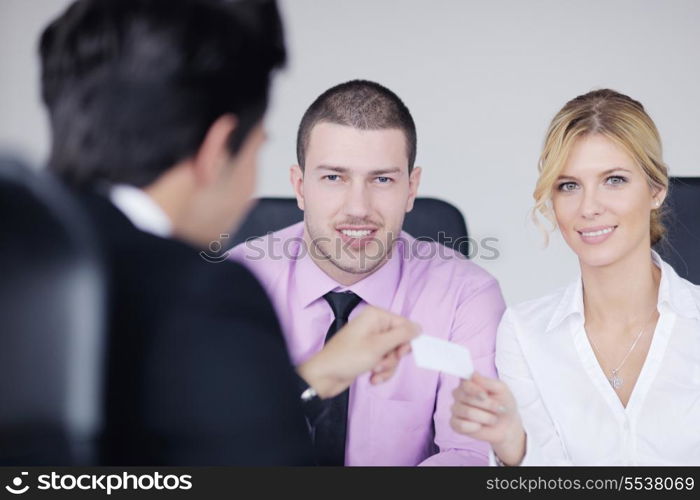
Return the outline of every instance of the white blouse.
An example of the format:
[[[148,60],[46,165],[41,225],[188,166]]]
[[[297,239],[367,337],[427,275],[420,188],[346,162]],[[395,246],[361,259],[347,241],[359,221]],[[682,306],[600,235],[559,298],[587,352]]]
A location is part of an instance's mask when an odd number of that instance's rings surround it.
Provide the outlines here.
[[[653,262],[662,269],[657,308],[660,315],[647,357],[625,409],[598,363],[584,330],[584,315],[581,279],[551,295],[523,303],[507,310],[499,327],[496,352],[496,363],[500,377],[511,389],[517,401],[527,436],[527,450],[522,465],[700,465],[700,288],[681,278],[653,251]]]

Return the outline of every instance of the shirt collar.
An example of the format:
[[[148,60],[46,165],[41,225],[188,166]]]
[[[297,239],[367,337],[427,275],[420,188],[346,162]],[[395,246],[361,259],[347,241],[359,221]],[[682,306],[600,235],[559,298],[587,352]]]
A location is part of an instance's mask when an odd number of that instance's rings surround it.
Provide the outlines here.
[[[693,296],[693,289],[695,285],[680,277],[672,267],[661,259],[661,257],[654,251],[652,251],[652,258],[655,264],[661,268],[661,278],[658,301],[659,305],[666,303],[677,315],[689,318],[694,318],[700,320],[700,305]]]
[[[681,278],[670,265],[663,261],[659,255],[652,250],[652,261],[661,271],[661,278],[659,288],[657,305],[666,304],[678,314],[682,316],[700,319],[700,305],[695,300],[691,291],[692,284]],[[581,275],[579,270],[578,278],[565,289],[558,305],[547,327],[547,331],[553,330],[571,316],[578,316],[581,322],[584,316],[583,296],[582,291],[583,286]]]
[[[112,202],[131,222],[134,226],[143,231],[165,238],[171,236],[172,232],[172,222],[160,206],[147,194],[142,190],[130,185],[122,184],[118,184],[111,187],[109,191],[109,197]]]
[[[295,256],[297,260],[295,274],[295,289],[303,307],[306,307],[330,291],[350,291],[361,297],[363,301],[373,306],[388,309],[392,302],[394,294],[399,284],[401,274],[402,258],[404,248],[403,241],[409,236],[402,232],[401,237],[396,240],[394,248],[389,259],[379,269],[355,284],[348,286],[341,285],[325,273],[310,256],[308,249],[304,249],[305,245],[301,240],[297,245]]]
[[[553,330],[566,320],[569,316],[578,316],[582,322],[584,315],[582,288],[582,280],[580,270],[575,281],[565,288],[557,307],[548,324],[546,331]]]

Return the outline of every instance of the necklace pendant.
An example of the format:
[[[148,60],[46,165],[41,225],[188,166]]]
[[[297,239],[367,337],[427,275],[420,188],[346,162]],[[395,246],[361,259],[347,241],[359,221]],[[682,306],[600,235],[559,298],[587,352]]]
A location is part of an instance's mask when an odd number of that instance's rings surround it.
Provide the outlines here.
[[[613,371],[612,376],[608,379],[611,385],[615,390],[619,389],[622,386],[623,382],[623,378],[618,375],[617,371]]]

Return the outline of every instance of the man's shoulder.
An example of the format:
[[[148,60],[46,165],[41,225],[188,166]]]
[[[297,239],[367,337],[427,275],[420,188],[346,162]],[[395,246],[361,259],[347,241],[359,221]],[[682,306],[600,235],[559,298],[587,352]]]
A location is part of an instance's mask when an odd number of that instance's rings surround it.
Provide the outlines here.
[[[292,263],[304,255],[303,221],[257,238],[251,238],[237,245],[228,252],[228,260],[241,264],[254,273],[257,277],[266,282],[271,282]]]
[[[401,256],[404,262],[403,268],[408,272],[422,275],[432,280],[440,281],[447,286],[457,286],[469,291],[475,291],[498,284],[496,278],[485,269],[456,250],[434,241],[428,241],[417,239],[405,232],[401,232]]]
[[[144,268],[149,270],[151,274],[156,273],[164,268],[172,267],[172,262],[186,259],[188,254],[187,246],[174,241],[147,233],[135,227],[127,217],[104,196],[95,192],[80,193],[80,201],[86,209],[88,217],[94,228],[98,245],[111,271],[123,272],[132,268]]]
[[[282,260],[278,257],[288,257],[297,255],[290,252],[296,249],[296,244],[303,244],[303,221],[302,221],[273,232],[269,232],[263,236],[249,238],[245,241],[232,248],[229,252],[229,256],[235,260],[243,256],[259,256],[267,259]]]
[[[110,282],[121,292],[127,292],[135,297],[156,296],[159,303],[187,301],[189,310],[229,303],[249,307],[257,303],[268,303],[267,297],[255,277],[245,266],[231,260],[211,261],[205,253],[182,241],[172,238],[165,238],[142,231],[136,227],[107,200],[90,195],[84,198],[91,211],[110,276]]]
[[[134,263],[133,272],[145,272],[158,279],[153,288],[170,288],[163,293],[181,297],[187,301],[192,310],[215,310],[225,316],[237,315],[243,312],[252,313],[259,309],[261,314],[269,314],[269,300],[261,285],[252,272],[240,263],[226,259],[222,261],[212,261],[206,258],[206,254],[180,241],[166,239],[147,234],[146,238],[153,249],[160,249]]]

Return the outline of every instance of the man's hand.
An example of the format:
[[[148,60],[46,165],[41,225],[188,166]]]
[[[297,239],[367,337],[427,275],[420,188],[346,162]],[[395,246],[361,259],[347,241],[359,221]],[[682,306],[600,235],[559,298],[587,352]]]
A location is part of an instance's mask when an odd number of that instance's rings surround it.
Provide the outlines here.
[[[340,393],[350,386],[356,377],[364,372],[371,371],[370,383],[376,384],[386,381],[393,375],[401,357],[410,351],[410,341],[420,333],[420,326],[404,318],[374,307],[366,307],[359,315],[347,324],[332,337],[321,351],[297,368],[298,373],[309,385],[315,389],[321,398],[330,398]]]
[[[456,432],[491,443],[493,450],[503,463],[507,465],[519,465],[524,456],[526,440],[524,431],[517,408],[515,399],[508,387],[504,382],[482,376],[475,372],[470,379],[462,380],[459,386],[453,391],[454,401],[452,408],[451,426]]]

